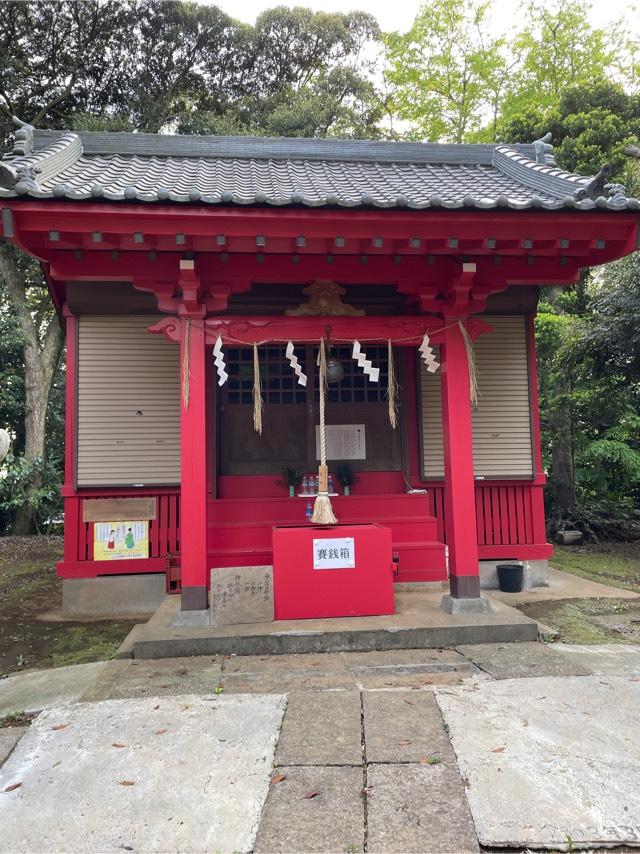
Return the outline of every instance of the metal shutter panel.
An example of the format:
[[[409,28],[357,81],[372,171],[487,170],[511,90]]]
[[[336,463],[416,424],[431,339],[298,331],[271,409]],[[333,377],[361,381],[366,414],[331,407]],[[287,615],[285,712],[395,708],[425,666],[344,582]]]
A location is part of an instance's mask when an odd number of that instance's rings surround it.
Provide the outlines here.
[[[77,486],[114,486],[160,484],[179,484],[180,474],[179,347],[159,335],[153,335],[146,330],[158,319],[151,316],[79,316],[78,351],[77,457]]]
[[[494,333],[481,335],[474,345],[479,392],[478,406],[472,411],[475,476],[491,478],[533,477],[533,461],[526,321],[524,316],[486,316],[486,320],[494,327]],[[444,476],[440,376],[429,374],[421,361],[420,383],[422,422],[423,473],[426,478]]]

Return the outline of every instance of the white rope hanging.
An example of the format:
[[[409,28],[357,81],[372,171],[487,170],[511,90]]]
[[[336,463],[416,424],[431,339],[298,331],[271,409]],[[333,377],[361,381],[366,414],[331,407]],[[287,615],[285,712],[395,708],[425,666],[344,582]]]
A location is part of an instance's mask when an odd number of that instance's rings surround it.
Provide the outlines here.
[[[374,368],[371,360],[367,359],[366,354],[361,350],[361,346],[357,338],[353,343],[352,357],[367,376],[370,382],[377,382],[379,378],[380,368]]]
[[[312,522],[316,524],[335,524],[337,520],[334,514],[328,492],[328,470],[326,462],[325,400],[327,388],[327,372],[325,342],[323,337],[320,342],[320,347],[318,360],[319,370],[319,419],[320,449],[320,463],[318,471],[318,494],[315,500],[312,517]]]
[[[476,367],[475,354],[473,343],[466,328],[462,322],[458,320],[458,323],[465,346],[468,364],[470,395],[472,405],[477,406],[478,402],[478,387]]]
[[[307,384],[307,376],[303,372],[298,359],[294,352],[294,347],[293,342],[289,341],[286,348],[286,357],[289,361],[292,369],[297,377],[297,383],[305,388]]]
[[[253,343],[253,371],[254,381],[252,394],[254,407],[253,418],[254,429],[260,436],[262,433],[262,414],[264,405],[261,393],[261,380],[259,366],[258,353],[257,344]]]
[[[388,411],[390,423],[394,431],[397,426],[397,401],[398,385],[395,376],[395,370],[392,343],[390,339],[388,341],[388,385],[387,389]]]
[[[228,375],[225,369],[226,365],[224,358],[224,354],[222,350],[222,338],[218,335],[213,349],[214,361],[218,375],[218,385],[221,386],[227,381]]]
[[[182,396],[184,409],[188,410],[190,395],[190,327],[191,321],[187,318],[185,326],[182,366]]]

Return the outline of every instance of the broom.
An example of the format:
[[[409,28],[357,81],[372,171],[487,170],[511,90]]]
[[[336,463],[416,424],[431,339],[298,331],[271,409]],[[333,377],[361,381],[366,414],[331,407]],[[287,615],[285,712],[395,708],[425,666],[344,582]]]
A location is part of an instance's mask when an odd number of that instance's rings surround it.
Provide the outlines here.
[[[320,464],[318,470],[318,493],[314,503],[313,513],[311,521],[316,524],[332,525],[338,522],[334,514],[328,492],[328,469],[326,463],[325,401],[327,380],[326,375],[326,355],[324,338],[320,340],[319,363],[319,414],[320,424],[319,428],[320,436]]]

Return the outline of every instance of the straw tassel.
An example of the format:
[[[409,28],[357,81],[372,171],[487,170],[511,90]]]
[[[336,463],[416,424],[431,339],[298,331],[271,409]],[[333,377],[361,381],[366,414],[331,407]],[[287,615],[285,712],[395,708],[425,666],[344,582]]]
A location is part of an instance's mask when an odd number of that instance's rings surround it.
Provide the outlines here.
[[[464,342],[467,356],[469,376],[470,395],[470,399],[473,406],[477,406],[478,402],[478,388],[476,368],[475,354],[472,341],[463,323],[459,319],[458,323]]]
[[[182,396],[184,409],[187,410],[189,405],[190,391],[190,319],[187,319],[185,325],[184,343],[182,369]]]
[[[331,525],[338,522],[334,514],[328,492],[328,469],[326,463],[325,399],[327,382],[326,377],[326,356],[324,338],[320,342],[319,361],[319,417],[320,423],[319,427],[320,439],[320,463],[318,471],[318,494],[315,500],[311,522],[317,524]]]
[[[395,373],[393,351],[391,339],[388,339],[388,384],[387,393],[389,418],[391,426],[395,430],[397,426],[397,399],[398,385],[395,377]]]
[[[262,435],[262,414],[264,405],[261,394],[261,380],[259,366],[257,344],[253,343],[253,372],[254,376],[253,393],[253,402],[254,406],[253,419],[254,429],[258,434]]]

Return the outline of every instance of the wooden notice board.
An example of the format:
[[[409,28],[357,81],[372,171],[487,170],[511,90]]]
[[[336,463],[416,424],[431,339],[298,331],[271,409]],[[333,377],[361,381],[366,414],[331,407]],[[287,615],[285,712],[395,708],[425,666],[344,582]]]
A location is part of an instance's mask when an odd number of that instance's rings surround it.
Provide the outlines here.
[[[156,516],[156,496],[149,497],[114,498],[94,499],[87,499],[83,501],[83,522],[104,522],[133,520],[154,520]]]

